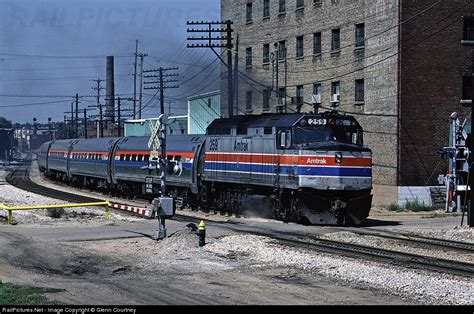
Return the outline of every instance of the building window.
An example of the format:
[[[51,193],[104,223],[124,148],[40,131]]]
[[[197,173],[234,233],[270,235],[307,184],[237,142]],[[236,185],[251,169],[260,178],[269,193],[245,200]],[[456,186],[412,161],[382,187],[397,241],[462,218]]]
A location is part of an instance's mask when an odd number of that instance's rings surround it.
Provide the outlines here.
[[[332,35],[331,48],[332,52],[339,52],[340,50],[340,29],[333,29],[332,31]]]
[[[320,57],[321,55],[321,48],[322,50],[321,43],[321,32],[317,32],[319,33],[315,33],[313,37],[313,55],[316,57]]]
[[[318,84],[313,84],[313,95],[321,95],[321,87],[322,87],[321,83],[316,83]]]
[[[334,103],[338,103],[340,100],[340,82],[338,81],[336,82],[332,82],[331,91],[332,95],[331,102]]]
[[[252,66],[252,48],[250,47],[248,48],[246,48],[246,68],[251,68]]]
[[[463,17],[463,41],[472,42],[474,43],[474,17]]]
[[[247,135],[248,133],[248,127],[246,126],[237,126],[236,134],[239,135]]]
[[[286,42],[284,39],[283,41],[279,41],[278,48],[278,60],[285,60],[286,58]]]
[[[300,36],[296,38],[296,57],[299,58],[303,58],[304,56],[304,45],[303,36]]]
[[[270,45],[268,44],[264,44],[263,47],[263,63],[265,64],[270,62]]]
[[[322,0],[313,0],[313,3],[314,7],[321,7],[322,5]]]
[[[268,89],[264,89],[262,95],[263,93],[263,110],[269,110],[270,108],[270,90]]]
[[[282,13],[286,12],[286,0],[279,0],[279,13]]]
[[[364,23],[362,23],[356,25],[355,34],[355,47],[364,47],[365,45],[365,27]]]
[[[364,80],[362,79],[357,79],[359,80],[355,80],[355,102],[364,102]]]
[[[304,0],[297,0],[296,3],[296,7],[297,9],[305,7],[304,6]]]
[[[303,104],[304,98],[304,87],[303,85],[300,85],[296,86],[296,101],[297,111],[300,112],[300,110]]]
[[[247,91],[246,94],[246,110],[247,112],[251,112],[252,110],[252,91]]]
[[[246,21],[248,22],[252,22],[252,2],[248,2],[246,6]]]
[[[471,76],[465,76],[463,77],[462,96],[462,101],[464,102],[468,101],[472,101],[474,97],[473,96],[474,92],[473,83],[473,77]]]
[[[263,18],[269,18],[270,16],[270,0],[264,0],[263,5]]]
[[[286,88],[284,87],[280,87],[278,90],[278,94],[279,98],[284,100],[286,97]]]

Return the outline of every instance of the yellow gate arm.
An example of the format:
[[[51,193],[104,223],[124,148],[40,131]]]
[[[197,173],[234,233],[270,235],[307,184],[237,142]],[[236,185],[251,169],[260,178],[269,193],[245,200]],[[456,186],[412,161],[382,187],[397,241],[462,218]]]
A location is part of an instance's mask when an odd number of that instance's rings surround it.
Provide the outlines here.
[[[0,204],[0,209],[7,210],[8,212],[8,223],[12,225],[12,211],[19,210],[25,210],[46,209],[50,209],[67,208],[78,207],[101,206],[105,206],[106,208],[106,220],[108,220],[109,214],[109,202],[107,201],[104,201],[100,202],[85,203],[69,204],[62,204],[50,205],[46,205],[38,206],[40,205],[32,206],[31,206],[8,207],[2,204]]]

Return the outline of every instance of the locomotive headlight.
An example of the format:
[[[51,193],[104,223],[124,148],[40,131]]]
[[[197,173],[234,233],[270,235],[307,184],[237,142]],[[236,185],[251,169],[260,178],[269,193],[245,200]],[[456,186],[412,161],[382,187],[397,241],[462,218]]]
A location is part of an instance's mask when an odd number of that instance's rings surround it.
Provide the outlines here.
[[[336,152],[335,155],[335,162],[338,164],[342,164],[343,160],[343,157],[341,152]]]

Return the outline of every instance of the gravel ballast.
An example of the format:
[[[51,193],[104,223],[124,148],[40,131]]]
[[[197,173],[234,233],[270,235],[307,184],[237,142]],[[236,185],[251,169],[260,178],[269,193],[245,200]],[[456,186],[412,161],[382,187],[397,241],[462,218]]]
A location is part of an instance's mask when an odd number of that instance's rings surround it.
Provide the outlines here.
[[[300,249],[291,248],[277,244],[271,239],[264,237],[249,235],[232,235],[205,246],[205,250],[221,257],[228,256],[253,263],[253,267],[274,265],[295,268],[305,271],[313,272],[345,282],[353,286],[369,287],[383,290],[388,293],[416,300],[425,304],[442,305],[461,305],[474,304],[474,284],[472,280],[456,276],[404,268],[373,262],[369,262]]]

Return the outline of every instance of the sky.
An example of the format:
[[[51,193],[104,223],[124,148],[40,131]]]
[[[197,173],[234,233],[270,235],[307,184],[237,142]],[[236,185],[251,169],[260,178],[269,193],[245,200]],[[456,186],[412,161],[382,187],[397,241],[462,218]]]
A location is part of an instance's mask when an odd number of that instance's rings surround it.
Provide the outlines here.
[[[32,122],[34,117],[41,123],[46,123],[49,116],[54,121],[63,121],[65,112],[69,111],[75,94],[80,96],[80,109],[92,107],[96,104],[96,91],[92,90],[96,78],[106,79],[106,56],[114,55],[115,71],[115,93],[124,97],[133,97],[133,82],[135,41],[139,40],[138,51],[148,54],[144,59],[144,70],[162,67],[179,67],[180,88],[165,90],[165,110],[178,115],[186,113],[186,97],[219,89],[219,61],[210,49],[187,49],[187,21],[220,20],[220,0],[28,0],[0,0],[0,115],[19,123]],[[159,101],[156,90],[143,90],[143,118],[156,117],[159,113]],[[105,103],[105,81],[101,102]],[[129,101],[125,108],[132,108],[134,103]]]

